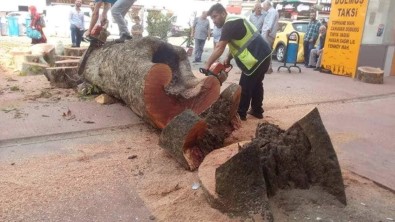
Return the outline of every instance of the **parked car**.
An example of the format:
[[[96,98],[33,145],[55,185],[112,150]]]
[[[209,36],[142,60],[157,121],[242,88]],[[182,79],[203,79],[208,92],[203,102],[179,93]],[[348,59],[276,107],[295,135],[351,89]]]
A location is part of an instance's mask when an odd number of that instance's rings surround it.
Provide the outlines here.
[[[297,40],[297,35],[293,34],[294,35],[289,36],[291,32],[295,31],[298,32],[299,36],[299,45],[297,57],[297,62],[303,62],[304,60],[303,39],[309,23],[309,21],[304,20],[286,21],[280,20],[279,23],[278,27],[278,31],[276,35],[276,38],[274,42],[273,47],[275,50],[274,54],[277,60],[281,62],[285,61],[284,60],[287,44],[288,35],[290,40],[295,41]]]

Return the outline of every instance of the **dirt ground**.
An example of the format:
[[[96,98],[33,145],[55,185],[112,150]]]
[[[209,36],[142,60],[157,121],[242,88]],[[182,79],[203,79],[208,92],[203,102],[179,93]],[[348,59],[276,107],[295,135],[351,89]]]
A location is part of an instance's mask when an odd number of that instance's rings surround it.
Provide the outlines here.
[[[192,189],[192,185],[199,181],[197,172],[189,172],[180,167],[171,157],[158,146],[159,132],[147,125],[143,124],[138,126],[109,133],[98,141],[82,142],[77,145],[59,144],[63,152],[25,159],[11,163],[0,162],[0,221],[77,221],[95,221],[94,215],[90,218],[78,218],[84,209],[73,209],[73,204],[81,199],[86,194],[92,192],[110,192],[122,183],[130,189],[135,190],[153,215],[138,221],[240,221],[245,219],[229,217],[210,207],[205,198],[202,189]],[[269,200],[275,221],[395,221],[395,194],[369,180],[342,169],[348,204],[344,207],[330,195],[315,187],[308,190],[283,190]],[[0,53],[0,92],[1,112],[10,112],[3,108],[9,105],[32,101],[45,102],[56,102],[59,98],[74,101],[81,100],[77,93],[72,90],[51,88],[44,76],[20,76],[13,71],[9,51],[16,46],[20,47],[21,43],[1,42]],[[247,124],[243,124],[242,128],[234,132],[226,142],[228,144],[251,139],[254,135],[256,126],[260,120],[249,119]],[[23,109],[15,113],[15,118],[24,118]],[[265,121],[279,124],[277,120],[266,116]],[[96,205],[92,200],[85,200],[89,204]]]

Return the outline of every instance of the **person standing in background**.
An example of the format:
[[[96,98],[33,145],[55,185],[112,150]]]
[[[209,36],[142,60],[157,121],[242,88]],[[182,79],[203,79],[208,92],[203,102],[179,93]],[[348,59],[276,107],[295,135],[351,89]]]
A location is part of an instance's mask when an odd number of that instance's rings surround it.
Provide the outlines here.
[[[70,11],[69,18],[71,34],[72,43],[72,47],[80,47],[81,42],[84,29],[84,15],[80,8],[81,6],[82,1],[80,0],[76,0],[75,3],[75,7]]]
[[[194,37],[195,41],[195,60],[192,62],[196,63],[201,62],[201,57],[203,52],[206,39],[210,41],[210,24],[208,19],[207,18],[207,12],[203,11],[201,16],[195,19],[195,20],[192,27],[191,37]]]
[[[317,19],[316,21],[316,14],[315,12],[311,12],[310,15],[310,21],[308,25],[307,30],[304,36],[304,45],[303,43],[304,49],[304,59],[305,67],[308,67],[309,59],[310,55],[310,51],[314,48],[314,46],[319,34],[319,28],[321,25]]]
[[[221,37],[222,28],[217,28],[219,27],[215,26],[214,25],[212,35],[213,39],[213,43],[214,47],[215,48]]]
[[[261,34],[264,39],[272,49],[273,51],[273,44],[277,34],[278,26],[279,15],[276,9],[273,8],[271,4],[270,0],[265,0],[263,3],[263,10],[267,12],[264,21],[262,28]],[[270,62],[270,66],[267,72],[267,74],[269,74],[273,72],[272,66],[272,62]]]
[[[36,7],[35,6],[31,6],[30,5],[29,10],[31,14],[31,20],[30,27],[40,32],[41,34],[41,38],[39,39],[33,39],[32,37],[32,41],[31,44],[44,43],[48,42],[47,41],[47,39],[43,31],[43,28],[41,22],[40,24],[41,16],[37,11]]]
[[[140,18],[139,16],[135,16],[134,18],[133,16],[134,22],[135,24],[132,26],[131,31],[133,38],[139,39],[137,38],[142,38],[143,28],[143,26],[141,24]]]
[[[262,12],[262,8],[260,3],[256,3],[254,8],[253,12],[249,18],[249,21],[256,27],[259,32],[261,32],[261,31],[264,21],[266,15],[266,11]]]

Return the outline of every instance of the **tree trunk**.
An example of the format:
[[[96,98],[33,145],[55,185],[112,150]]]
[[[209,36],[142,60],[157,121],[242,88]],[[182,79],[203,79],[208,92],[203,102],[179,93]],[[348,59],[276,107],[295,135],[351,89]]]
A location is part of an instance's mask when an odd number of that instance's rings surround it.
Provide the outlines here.
[[[77,74],[78,68],[78,66],[75,66],[71,67],[55,67],[47,68],[45,71],[45,75],[50,82],[52,86],[58,87],[61,88],[76,88],[78,84],[82,83],[83,79]]]
[[[128,41],[121,44],[108,43],[101,47],[93,50],[89,56],[83,74],[86,80],[99,87],[106,93],[122,100],[139,116],[152,125],[161,129],[176,116],[185,110],[190,109],[199,115],[218,99],[220,90],[220,83],[216,78],[212,77],[201,79],[196,78],[191,71],[191,67],[185,52],[181,47],[171,45],[156,38],[150,37],[146,37],[141,39]]]
[[[73,47],[64,47],[64,55],[67,56],[76,56],[80,57],[84,54],[87,49],[86,47],[79,47],[81,48]]]
[[[199,177],[204,191],[210,204],[214,207],[223,211],[238,214],[250,211],[260,211],[262,216],[271,216],[268,206],[268,198],[274,196],[279,189],[308,189],[312,186],[320,186],[325,191],[333,195],[343,204],[347,204],[341,170],[329,136],[325,129],[317,109],[315,109],[296,123],[285,132],[276,126],[268,123],[259,124],[256,131],[256,136],[250,143],[246,143],[241,147],[235,144],[212,152],[206,156],[199,169]],[[257,201],[256,197],[262,198]],[[259,161],[254,158],[258,157]],[[258,194],[263,191],[262,195]],[[258,179],[263,179],[263,182]],[[263,178],[256,178],[258,176]]]
[[[221,94],[220,98],[207,110],[199,116],[190,111],[186,111],[175,117],[162,131],[159,141],[159,145],[166,150],[185,168],[192,171],[198,168],[205,156],[213,150],[223,146],[224,141],[239,124],[237,117],[237,110],[240,99],[241,89],[239,85],[235,84],[230,84]]]
[[[55,63],[55,67],[65,67],[78,66],[80,62],[80,60],[78,59],[66,59],[68,60],[64,60],[56,61]]]
[[[37,63],[31,62],[23,62],[22,65],[21,71],[21,75],[39,75],[44,73],[46,68],[48,68],[48,65],[44,64]]]
[[[383,84],[384,71],[379,68],[377,68],[364,66],[362,67],[358,67],[356,78],[357,79],[360,81],[368,83],[377,84]]]

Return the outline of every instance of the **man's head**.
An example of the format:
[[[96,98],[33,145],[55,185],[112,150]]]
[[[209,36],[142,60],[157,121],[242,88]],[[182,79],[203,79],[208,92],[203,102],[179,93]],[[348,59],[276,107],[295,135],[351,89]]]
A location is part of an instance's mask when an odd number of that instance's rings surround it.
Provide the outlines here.
[[[207,17],[207,11],[203,11],[201,15],[201,18],[206,19]]]
[[[257,15],[261,15],[262,13],[262,7],[260,3],[256,3],[254,7],[254,13]]]
[[[94,11],[95,4],[92,0],[89,4],[90,9],[93,11]]]
[[[219,28],[220,28],[224,25],[227,15],[226,9],[219,3],[217,3],[211,7],[207,13],[208,16],[210,16],[215,26],[216,26]]]
[[[325,25],[321,25],[319,29],[319,33],[322,35],[325,35],[326,33],[326,26]]]
[[[270,0],[265,0],[262,4],[262,9],[265,11],[267,11],[272,7],[271,2]]]
[[[316,19],[316,12],[312,11],[314,12],[310,12],[310,17],[311,21],[315,21]]]
[[[75,2],[75,6],[78,7],[80,7],[82,3],[82,1],[80,0],[76,0]]]

